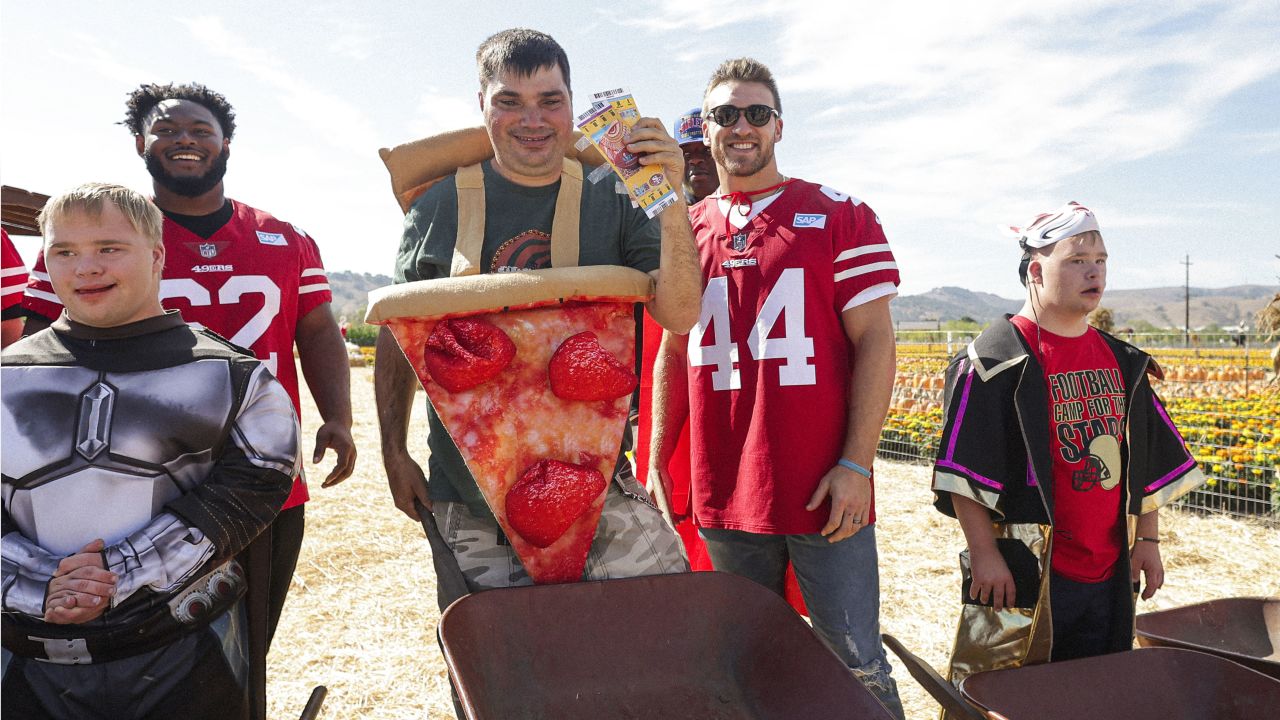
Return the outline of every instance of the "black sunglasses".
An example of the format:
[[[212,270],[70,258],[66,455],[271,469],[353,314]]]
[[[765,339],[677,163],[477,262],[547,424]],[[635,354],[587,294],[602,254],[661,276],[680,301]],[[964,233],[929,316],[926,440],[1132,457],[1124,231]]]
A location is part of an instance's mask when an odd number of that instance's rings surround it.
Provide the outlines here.
[[[756,127],[762,127],[769,123],[775,116],[780,117],[780,113],[767,105],[755,104],[742,108],[726,104],[710,109],[705,113],[704,118],[712,121],[722,127],[730,127],[736,124],[740,115],[744,115],[749,124]]]

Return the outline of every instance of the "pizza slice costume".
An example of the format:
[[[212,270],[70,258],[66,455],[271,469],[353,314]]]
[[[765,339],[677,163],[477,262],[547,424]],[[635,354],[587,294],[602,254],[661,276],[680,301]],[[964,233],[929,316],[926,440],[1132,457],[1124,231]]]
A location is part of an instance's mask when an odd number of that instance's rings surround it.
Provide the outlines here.
[[[1048,389],[1042,366],[1016,326],[1007,320],[992,325],[951,361],[946,374],[945,421],[934,469],[935,508],[954,518],[953,495],[962,495],[989,509],[1002,555],[1031,558],[1025,565],[1009,562],[1016,586],[1034,588],[1034,602],[997,612],[988,606],[964,603],[948,674],[953,683],[977,672],[1049,662],[1053,636],[1048,606],[1055,512]],[[1132,647],[1134,597],[1126,580],[1130,576],[1129,557],[1136,517],[1164,506],[1203,483],[1205,479],[1146,377],[1161,374],[1158,365],[1146,352],[1100,332],[1115,360],[1123,386],[1124,410],[1118,460],[1120,479],[1123,543],[1114,569],[1116,604],[1120,611],[1111,642],[1115,651]],[[966,558],[962,557],[962,574],[968,576]]]

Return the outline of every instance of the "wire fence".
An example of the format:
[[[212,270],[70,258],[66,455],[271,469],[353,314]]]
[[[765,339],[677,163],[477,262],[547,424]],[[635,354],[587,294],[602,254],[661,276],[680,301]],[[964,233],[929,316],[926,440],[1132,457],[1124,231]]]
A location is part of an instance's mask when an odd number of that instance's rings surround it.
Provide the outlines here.
[[[1256,334],[1171,332],[1121,337],[1151,353],[1162,368],[1165,379],[1152,381],[1208,481],[1176,504],[1192,512],[1253,518],[1280,528],[1280,383],[1276,379],[1279,360],[1274,342]],[[949,358],[966,347],[975,333],[942,330],[897,332],[898,370],[890,412],[879,445],[880,456],[905,462],[932,463],[942,427],[943,374]]]

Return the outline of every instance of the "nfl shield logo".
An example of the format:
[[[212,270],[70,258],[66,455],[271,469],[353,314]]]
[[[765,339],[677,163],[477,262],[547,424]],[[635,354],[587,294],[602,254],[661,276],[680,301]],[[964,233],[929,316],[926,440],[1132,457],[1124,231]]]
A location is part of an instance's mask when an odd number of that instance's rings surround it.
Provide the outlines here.
[[[747,233],[743,232],[743,233],[734,234],[732,238],[734,250],[740,252],[745,250],[747,238]]]
[[[218,252],[216,245],[213,243],[203,243],[199,245],[199,252],[202,257],[207,258],[212,258],[216,256]]]

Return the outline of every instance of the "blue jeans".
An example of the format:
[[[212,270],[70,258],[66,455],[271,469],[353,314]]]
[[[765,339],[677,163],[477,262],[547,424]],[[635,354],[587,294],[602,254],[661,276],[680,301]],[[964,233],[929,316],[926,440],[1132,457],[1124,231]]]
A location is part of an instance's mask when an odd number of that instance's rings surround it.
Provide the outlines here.
[[[878,556],[873,525],[864,528],[852,537],[833,544],[818,534],[796,535],[768,535],[734,530],[703,528],[698,531],[705,542],[715,569],[746,577],[783,597],[787,560],[793,564],[814,630],[895,717],[903,719],[904,713],[880,637]]]

